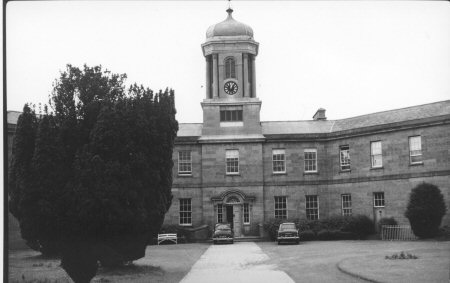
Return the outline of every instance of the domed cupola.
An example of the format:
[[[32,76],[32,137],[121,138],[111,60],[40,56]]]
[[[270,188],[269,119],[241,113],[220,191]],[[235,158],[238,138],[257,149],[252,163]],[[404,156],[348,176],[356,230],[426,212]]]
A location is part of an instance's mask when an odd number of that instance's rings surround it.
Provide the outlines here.
[[[251,140],[263,140],[260,118],[261,101],[256,97],[256,72],[255,59],[258,53],[259,43],[254,40],[252,28],[233,19],[232,15],[233,9],[227,8],[228,16],[225,20],[209,27],[206,33],[206,41],[201,45],[206,65],[205,83],[206,97],[202,103],[203,115],[202,137],[199,141],[240,139]]]
[[[253,31],[251,27],[243,23],[236,21],[232,16],[233,9],[229,8],[226,10],[229,16],[225,20],[219,23],[213,25],[208,28],[206,35],[207,40],[210,39],[219,37],[238,37],[244,39],[253,39]]]

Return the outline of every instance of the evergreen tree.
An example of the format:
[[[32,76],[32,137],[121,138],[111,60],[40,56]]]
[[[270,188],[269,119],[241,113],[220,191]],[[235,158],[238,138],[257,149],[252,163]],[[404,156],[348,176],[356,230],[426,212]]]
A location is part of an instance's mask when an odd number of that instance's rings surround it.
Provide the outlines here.
[[[35,111],[30,108],[28,104],[24,105],[23,112],[19,117],[17,122],[15,136],[12,149],[12,157],[10,165],[8,184],[9,202],[9,210],[20,222],[23,218],[21,206],[23,198],[30,184],[31,166],[31,161],[33,157],[37,125],[37,120]]]
[[[98,260],[103,265],[121,264],[143,257],[148,240],[158,232],[171,203],[172,167],[172,151],[178,127],[175,117],[174,94],[171,89],[154,95],[152,91],[133,84],[126,93],[123,83],[126,76],[113,74],[98,67],[79,69],[68,64],[67,69],[55,83],[51,102],[55,115],[45,114],[40,124],[32,161],[32,181],[27,188],[26,201],[19,211],[26,215],[26,221],[21,221],[22,233],[30,239],[35,239],[41,246],[48,247],[50,243],[57,243],[56,249],[62,256],[62,266],[76,282],[88,282],[95,275]]]
[[[425,182],[412,189],[409,201],[405,215],[409,220],[414,234],[420,238],[430,238],[436,236],[438,233],[442,218],[445,214],[446,208],[443,195],[437,186]]]

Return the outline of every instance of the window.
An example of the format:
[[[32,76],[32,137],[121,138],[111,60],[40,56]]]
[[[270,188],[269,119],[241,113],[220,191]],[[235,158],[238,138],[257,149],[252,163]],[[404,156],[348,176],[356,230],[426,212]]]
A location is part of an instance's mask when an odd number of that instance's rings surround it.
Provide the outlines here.
[[[352,214],[352,206],[351,195],[349,194],[343,194],[341,195],[342,209],[342,215],[345,216],[351,216]]]
[[[250,224],[250,207],[249,203],[244,203],[243,210],[244,210],[243,213],[243,220],[244,224]]]
[[[350,161],[349,146],[347,145],[343,145],[345,146],[340,146],[339,151],[340,149],[340,169],[343,171],[350,170]]]
[[[229,174],[238,174],[239,172],[239,151],[237,150],[226,150],[226,173]]]
[[[306,216],[307,220],[315,220],[319,219],[319,207],[318,196],[316,195],[306,195]]]
[[[317,150],[315,149],[305,149],[304,152],[304,164],[305,166],[304,171],[307,172],[317,172]]]
[[[275,196],[275,218],[283,219],[287,219],[287,201],[286,196]]]
[[[232,107],[238,109],[233,109],[221,108],[220,111],[220,122],[232,122],[243,121],[243,112],[242,107]]]
[[[371,165],[373,168],[382,167],[382,146],[381,141],[374,141],[376,142],[371,142]]]
[[[411,164],[415,164],[422,163],[422,157],[421,140],[421,136],[412,136],[414,137],[409,137],[409,142],[410,158],[410,162]]]
[[[192,172],[191,151],[179,151],[178,156],[178,174],[181,175],[190,175]]]
[[[217,223],[223,223],[223,206],[222,204],[218,204],[217,207]]]
[[[225,77],[226,79],[231,78],[236,78],[235,71],[235,59],[230,57],[225,59]]]
[[[283,149],[276,149],[272,150],[272,155],[273,169],[273,173],[284,173],[286,172],[285,165],[285,150]]]
[[[375,192],[374,195],[374,207],[384,207],[385,205],[384,192]]]
[[[179,224],[182,225],[191,225],[192,223],[192,214],[191,199],[186,199],[188,198],[184,199],[179,199]]]

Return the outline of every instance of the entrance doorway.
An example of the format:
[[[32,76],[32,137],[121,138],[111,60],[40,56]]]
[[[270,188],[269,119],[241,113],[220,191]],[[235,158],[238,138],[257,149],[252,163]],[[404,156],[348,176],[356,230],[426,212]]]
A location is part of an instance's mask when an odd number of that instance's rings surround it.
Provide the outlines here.
[[[231,224],[230,225],[233,230],[235,238],[241,236],[241,205],[237,204],[234,205],[227,205],[226,208],[226,222]]]
[[[231,205],[227,205],[226,208],[226,222],[231,224],[231,228],[233,229],[234,228],[233,213],[233,206]]]

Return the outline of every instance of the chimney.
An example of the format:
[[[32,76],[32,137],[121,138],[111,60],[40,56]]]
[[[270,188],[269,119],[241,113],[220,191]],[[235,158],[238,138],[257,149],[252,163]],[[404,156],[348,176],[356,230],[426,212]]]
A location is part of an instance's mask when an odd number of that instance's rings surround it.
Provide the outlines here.
[[[313,119],[317,121],[318,120],[325,120],[327,119],[325,115],[325,112],[326,110],[322,108],[319,108],[316,112],[313,117]]]

